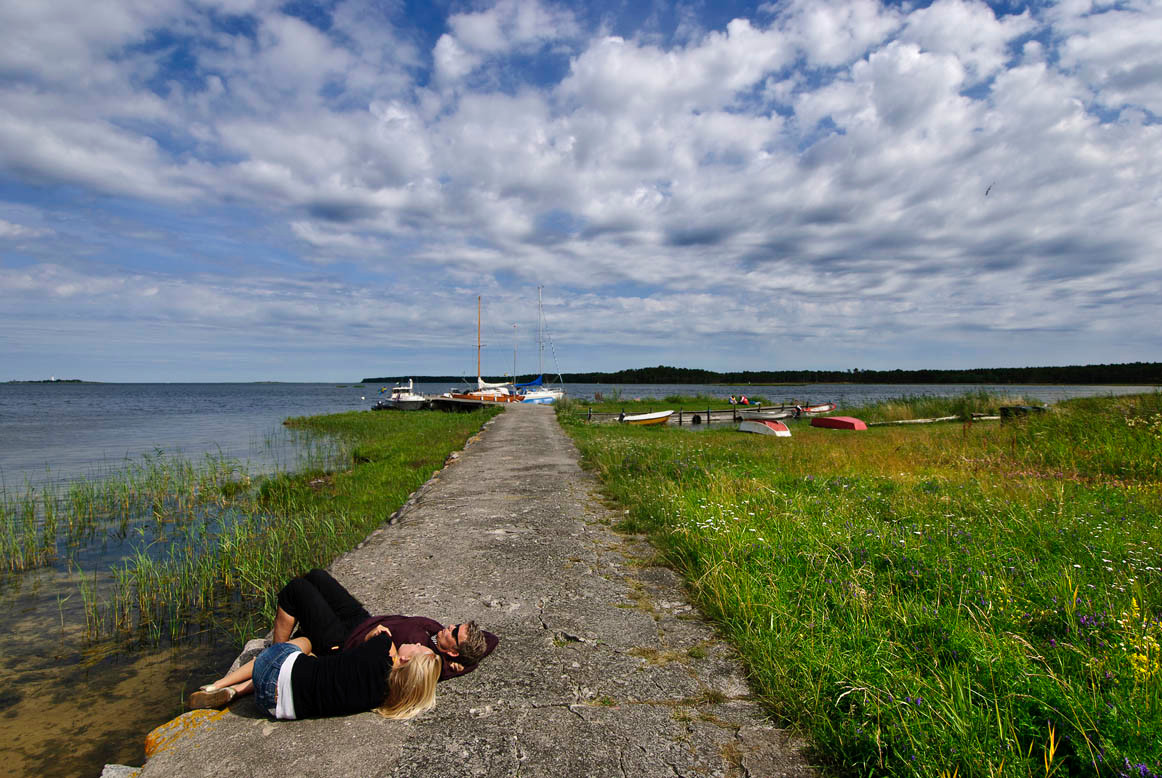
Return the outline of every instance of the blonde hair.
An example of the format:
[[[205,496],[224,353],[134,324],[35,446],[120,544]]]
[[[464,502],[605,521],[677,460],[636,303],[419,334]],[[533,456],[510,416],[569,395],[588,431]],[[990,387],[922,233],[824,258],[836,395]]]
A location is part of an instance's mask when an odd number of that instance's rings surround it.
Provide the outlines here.
[[[374,710],[386,718],[400,720],[410,719],[434,706],[436,685],[442,670],[442,660],[437,654],[423,654],[413,658],[405,664],[393,667],[388,676],[388,692],[383,704]]]

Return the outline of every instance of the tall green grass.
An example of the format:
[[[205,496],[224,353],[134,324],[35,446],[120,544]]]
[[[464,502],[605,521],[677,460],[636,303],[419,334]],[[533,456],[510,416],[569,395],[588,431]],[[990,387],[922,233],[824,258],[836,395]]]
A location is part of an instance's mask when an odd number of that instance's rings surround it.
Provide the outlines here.
[[[92,541],[98,533],[109,530],[124,536],[132,525],[146,518],[156,525],[181,525],[194,520],[208,507],[222,505],[233,492],[249,487],[250,477],[236,460],[220,455],[205,455],[199,463],[159,450],[135,460],[126,460],[118,469],[64,484],[50,482],[38,487],[26,487],[22,494],[0,493],[0,572],[16,572],[47,565]]]
[[[687,579],[695,598],[743,653],[760,696],[774,713],[805,731],[821,756],[840,774],[932,776],[1152,775],[1162,771],[1162,532],[1159,526],[1162,401],[1156,394],[1071,402],[1013,424],[985,423],[879,428],[854,434],[794,424],[790,441],[714,430],[693,436],[678,431],[585,425],[562,419],[610,496],[628,508],[627,529],[646,531]]]
[[[1040,402],[1018,395],[997,395],[981,390],[952,396],[922,395],[910,395],[854,408],[844,408],[843,412],[866,421],[894,421],[910,419],[925,419],[953,416],[968,420],[973,414],[998,415],[1001,406],[1041,406]]]
[[[438,412],[380,413],[358,412],[287,420],[286,425],[322,442],[313,463],[300,472],[251,477],[213,463],[185,472],[175,481],[155,484],[157,490],[119,502],[95,516],[109,520],[135,508],[157,516],[173,514],[175,504],[192,501],[197,505],[162,534],[139,522],[129,530],[141,534],[135,550],[112,570],[111,581],[81,576],[86,632],[91,640],[113,636],[129,641],[172,641],[207,628],[231,628],[239,638],[253,634],[254,623],[269,624],[278,587],[287,579],[311,567],[328,565],[336,555],[352,548],[386,520],[497,410],[466,414],[447,414]],[[120,495],[125,481],[108,488]],[[181,487],[167,492],[165,485]]]

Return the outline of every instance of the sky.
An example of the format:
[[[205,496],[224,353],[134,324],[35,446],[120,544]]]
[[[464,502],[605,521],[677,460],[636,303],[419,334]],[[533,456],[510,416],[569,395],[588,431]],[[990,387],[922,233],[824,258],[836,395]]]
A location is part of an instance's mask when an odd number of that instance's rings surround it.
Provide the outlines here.
[[[712,370],[954,368],[1162,361],[1162,2],[883,2],[855,0],[558,3],[541,0],[424,3],[401,0],[17,0],[0,4],[0,380],[64,377],[106,381],[353,381],[366,376],[475,375],[478,296],[486,376],[537,371],[538,291],[543,299],[545,372],[607,371],[663,364]]]

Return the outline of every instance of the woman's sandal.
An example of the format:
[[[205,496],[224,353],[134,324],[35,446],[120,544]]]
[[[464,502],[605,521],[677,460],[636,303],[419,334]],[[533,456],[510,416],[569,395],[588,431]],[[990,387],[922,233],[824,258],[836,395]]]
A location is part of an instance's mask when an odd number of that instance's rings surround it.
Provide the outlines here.
[[[201,687],[191,695],[188,702],[188,708],[195,709],[220,708],[230,703],[235,696],[235,690],[231,687],[217,688],[211,685]]]

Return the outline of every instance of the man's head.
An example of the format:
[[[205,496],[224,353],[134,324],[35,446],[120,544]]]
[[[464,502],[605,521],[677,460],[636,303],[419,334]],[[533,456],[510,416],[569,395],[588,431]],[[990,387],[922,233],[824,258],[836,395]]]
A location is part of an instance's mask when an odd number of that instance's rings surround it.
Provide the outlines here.
[[[472,665],[479,661],[487,652],[487,643],[483,633],[474,621],[450,625],[437,633],[436,640],[438,648],[447,655],[458,657],[463,664]]]

